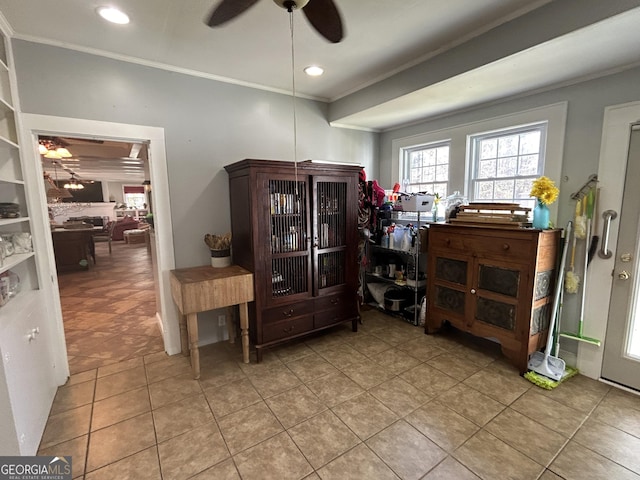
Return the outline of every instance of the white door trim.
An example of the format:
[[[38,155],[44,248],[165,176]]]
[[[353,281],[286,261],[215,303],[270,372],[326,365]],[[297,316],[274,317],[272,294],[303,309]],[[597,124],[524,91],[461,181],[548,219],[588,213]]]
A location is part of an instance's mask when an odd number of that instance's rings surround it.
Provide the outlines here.
[[[602,212],[606,210],[615,210],[619,215],[621,210],[631,130],[631,125],[640,121],[640,102],[633,102],[624,104],[605,107],[598,173],[600,192],[598,211]],[[584,335],[605,340],[612,284],[612,273],[614,266],[619,225],[618,220],[611,221],[609,245],[615,255],[605,260],[596,256],[589,269],[588,275],[585,310],[588,314],[585,323]],[[601,378],[604,348],[579,342],[578,350],[577,367],[584,375],[596,379]],[[599,236],[603,232],[597,232]]]
[[[41,134],[63,136],[78,136],[108,138],[118,141],[149,141],[149,162],[153,203],[158,275],[157,279],[160,298],[157,307],[162,325],[165,350],[170,355],[181,352],[179,324],[177,311],[172,301],[170,285],[170,271],[175,268],[175,262],[165,145],[164,128],[63,117],[33,114],[21,114],[24,161],[32,164],[41,179],[43,172],[37,148],[36,135]],[[66,353],[61,311],[55,311],[58,330],[63,336],[53,343],[58,347],[55,353],[62,365],[67,365]],[[55,271],[52,243],[48,242],[49,272]],[[44,191],[44,184],[41,180],[38,184],[42,197],[46,198]],[[48,219],[46,204],[42,204],[43,218]],[[52,281],[57,292],[57,277],[52,274]],[[58,357],[64,352],[64,360]],[[48,223],[44,228],[49,229]]]

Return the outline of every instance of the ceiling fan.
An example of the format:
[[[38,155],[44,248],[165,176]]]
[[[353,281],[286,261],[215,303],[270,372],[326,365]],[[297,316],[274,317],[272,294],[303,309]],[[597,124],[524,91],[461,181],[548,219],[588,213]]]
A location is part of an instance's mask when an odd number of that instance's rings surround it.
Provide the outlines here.
[[[340,14],[333,0],[272,0],[278,5],[291,13],[295,9],[301,9],[309,22],[315,29],[321,35],[329,41],[333,43],[337,43],[341,41],[343,37],[343,28]],[[259,1],[257,0],[222,0],[220,4],[214,9],[206,22],[208,26],[213,27],[219,26],[231,20],[244,12]]]

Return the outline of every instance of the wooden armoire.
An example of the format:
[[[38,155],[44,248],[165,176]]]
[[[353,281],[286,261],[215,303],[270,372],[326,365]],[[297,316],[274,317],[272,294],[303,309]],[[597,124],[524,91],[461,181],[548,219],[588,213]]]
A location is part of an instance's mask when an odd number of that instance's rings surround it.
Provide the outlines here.
[[[357,245],[358,177],[361,167],[354,165],[331,164],[306,161],[297,163],[281,161],[247,159],[224,167],[229,176],[233,262],[254,273],[255,300],[249,307],[249,335],[260,363],[264,348],[348,321],[352,322],[353,331],[357,331],[358,311],[357,296],[358,280]]]

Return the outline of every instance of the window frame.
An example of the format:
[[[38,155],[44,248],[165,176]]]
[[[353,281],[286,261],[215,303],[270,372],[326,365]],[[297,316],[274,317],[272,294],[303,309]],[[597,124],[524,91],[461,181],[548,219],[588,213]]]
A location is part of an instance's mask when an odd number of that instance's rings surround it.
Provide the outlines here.
[[[423,183],[428,183],[432,185],[445,185],[444,192],[444,196],[448,195],[449,190],[450,172],[451,150],[450,141],[444,140],[445,141],[433,142],[428,144],[416,145],[402,149],[403,166],[402,170],[403,174],[402,187],[406,193],[413,192],[415,190],[407,188],[405,180],[410,179],[411,173],[410,157],[412,153],[416,152],[436,149],[444,147],[447,147],[448,151],[447,158],[447,181],[441,181],[435,180],[431,182],[420,182]],[[436,193],[437,190],[434,187],[433,191],[426,191],[426,193]],[[418,190],[417,191],[423,192],[426,190]]]
[[[524,125],[518,125],[469,135],[467,141],[469,145],[469,174],[467,180],[467,189],[469,201],[481,202],[486,200],[476,198],[476,184],[478,180],[477,174],[479,169],[480,157],[479,144],[484,140],[516,135],[536,131],[540,131],[540,142],[538,154],[538,163],[536,173],[529,175],[518,175],[506,177],[489,177],[481,180],[490,180],[494,181],[517,179],[531,179],[532,181],[544,174],[545,166],[548,125],[548,121],[542,121]],[[534,208],[534,199],[524,198],[496,199],[494,193],[494,198],[488,201],[495,202],[510,202],[517,203],[524,207]],[[519,152],[517,156],[518,160],[522,156]]]

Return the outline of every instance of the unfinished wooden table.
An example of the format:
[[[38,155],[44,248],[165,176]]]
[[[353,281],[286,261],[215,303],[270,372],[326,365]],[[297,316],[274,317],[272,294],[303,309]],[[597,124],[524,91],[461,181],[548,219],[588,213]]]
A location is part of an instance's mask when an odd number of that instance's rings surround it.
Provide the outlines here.
[[[198,345],[198,335],[197,314],[200,312],[238,305],[243,356],[244,363],[249,363],[248,308],[247,303],[254,300],[253,275],[250,271],[236,265],[222,268],[216,268],[209,266],[203,266],[171,270],[171,288],[173,298],[181,314],[180,325],[182,353],[186,355],[189,351],[194,376],[197,380],[200,376],[200,367]],[[228,319],[230,342],[234,340],[231,318]]]

